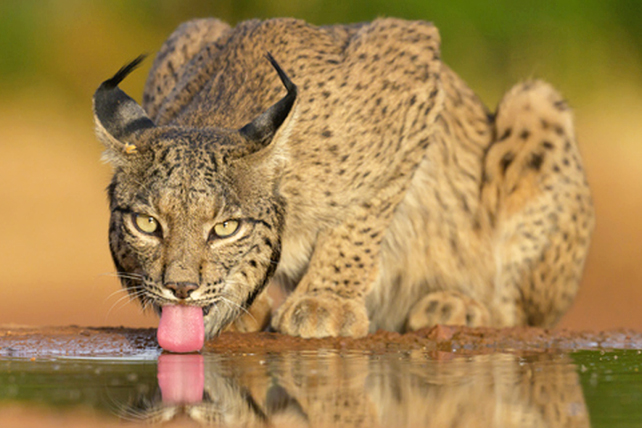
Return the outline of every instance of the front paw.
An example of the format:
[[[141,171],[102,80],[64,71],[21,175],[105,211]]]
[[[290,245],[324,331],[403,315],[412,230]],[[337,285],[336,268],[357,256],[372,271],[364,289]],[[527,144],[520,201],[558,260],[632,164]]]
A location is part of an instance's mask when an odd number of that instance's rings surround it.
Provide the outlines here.
[[[362,337],[367,334],[369,325],[365,305],[361,300],[347,299],[329,293],[321,295],[297,294],[295,293],[288,298],[279,309],[272,321],[272,326],[278,331],[285,334],[307,338],[335,337],[339,336]]]

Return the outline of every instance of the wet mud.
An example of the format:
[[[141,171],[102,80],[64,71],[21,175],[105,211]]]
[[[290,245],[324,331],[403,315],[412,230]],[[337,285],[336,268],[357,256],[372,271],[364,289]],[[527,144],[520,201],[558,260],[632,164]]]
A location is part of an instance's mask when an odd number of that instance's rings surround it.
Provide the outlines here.
[[[527,327],[502,329],[437,326],[433,328],[405,334],[381,331],[359,339],[347,338],[304,339],[266,332],[254,333],[225,333],[205,344],[203,351],[220,353],[261,352],[282,352],[327,349],[381,352],[413,350],[456,352],[463,354],[483,354],[501,351],[515,351],[605,349],[642,349],[642,333],[630,330],[615,330],[596,332],[589,331],[551,330]],[[114,357],[151,352],[161,352],[156,340],[156,329],[144,329],[92,327],[46,327],[0,326],[0,357],[16,357],[99,356]]]

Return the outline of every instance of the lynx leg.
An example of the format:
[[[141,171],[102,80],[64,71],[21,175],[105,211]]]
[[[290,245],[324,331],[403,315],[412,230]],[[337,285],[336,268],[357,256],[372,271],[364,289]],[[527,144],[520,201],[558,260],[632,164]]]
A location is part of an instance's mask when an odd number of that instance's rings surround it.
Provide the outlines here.
[[[365,306],[365,297],[368,280],[374,277],[374,273],[377,269],[375,259],[361,250],[366,250],[371,254],[378,251],[370,246],[365,248],[352,246],[349,240],[342,239],[341,232],[348,233],[347,227],[343,225],[337,229],[327,232],[319,239],[307,272],[293,292],[278,310],[272,321],[272,326],[282,333],[309,338],[313,337],[344,336],[360,337],[367,335],[369,323]]]
[[[418,302],[413,306],[409,314],[406,326],[406,330],[412,331],[427,327],[431,327],[438,324],[453,325],[462,325],[472,327],[484,326],[489,324],[490,316],[488,309],[479,302],[455,291],[442,291],[427,294]]]
[[[487,152],[482,198],[488,216],[486,220],[493,231],[494,253],[497,266],[494,323],[501,326],[524,324],[543,326],[553,325],[569,307],[577,291],[594,223],[594,213],[590,194],[575,139],[571,113],[566,103],[549,84],[538,81],[517,85],[504,98],[499,107],[496,120],[497,140]]]
[[[272,326],[282,333],[304,337],[346,336],[357,337],[366,336],[369,324],[364,298],[379,274],[379,259],[382,237],[391,217],[395,205],[388,200],[384,203],[374,201],[358,208],[356,212],[341,224],[320,232],[308,269],[294,291],[279,309],[272,321]]]

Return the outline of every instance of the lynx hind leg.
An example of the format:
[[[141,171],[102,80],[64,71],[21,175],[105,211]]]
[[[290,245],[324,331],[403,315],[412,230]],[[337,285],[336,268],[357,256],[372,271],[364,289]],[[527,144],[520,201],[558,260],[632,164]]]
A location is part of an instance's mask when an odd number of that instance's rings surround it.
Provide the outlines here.
[[[489,325],[490,317],[488,309],[479,302],[458,292],[441,291],[427,294],[411,308],[406,325],[406,330],[413,331],[423,328],[432,327],[438,324],[449,325],[460,325],[472,327],[484,326]]]
[[[576,141],[570,109],[558,93],[549,85],[539,80],[516,85],[501,101],[496,118],[496,130],[498,138],[487,152],[482,197],[492,234],[497,271],[495,280],[494,325],[525,325],[552,326],[570,306],[577,291],[594,223],[593,206]]]
[[[161,109],[162,103],[176,86],[184,72],[184,65],[197,55],[204,46],[219,39],[224,32],[230,29],[229,25],[217,19],[210,18],[206,19],[197,19],[183,23],[173,32],[161,48],[154,61],[147,81],[145,85],[142,104],[151,119],[155,121]]]

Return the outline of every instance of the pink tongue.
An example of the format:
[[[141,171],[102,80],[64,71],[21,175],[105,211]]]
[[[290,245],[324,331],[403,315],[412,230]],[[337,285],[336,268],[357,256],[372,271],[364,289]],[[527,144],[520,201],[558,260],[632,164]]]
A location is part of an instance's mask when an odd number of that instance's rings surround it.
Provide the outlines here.
[[[180,353],[191,352],[200,350],[204,343],[204,327],[203,312],[202,308],[194,306],[164,306],[162,309],[161,318],[157,332],[157,336],[159,344],[162,348],[168,351]]]

